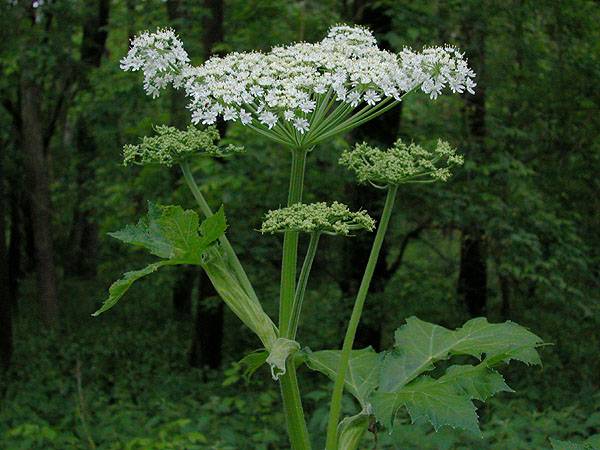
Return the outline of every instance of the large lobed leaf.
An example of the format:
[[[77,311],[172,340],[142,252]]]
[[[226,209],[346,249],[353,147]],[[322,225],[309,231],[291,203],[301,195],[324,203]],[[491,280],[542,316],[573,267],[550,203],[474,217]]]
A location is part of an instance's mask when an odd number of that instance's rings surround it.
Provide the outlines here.
[[[540,360],[536,349],[542,342],[540,338],[526,329],[512,322],[491,324],[484,318],[472,319],[455,331],[411,317],[396,333],[394,349],[381,355],[368,348],[352,352],[345,384],[346,389],[357,398],[364,410],[373,412],[379,422],[389,427],[393,426],[394,418],[400,408],[406,408],[414,423],[430,422],[436,430],[443,426],[458,428],[480,435],[477,412],[473,400],[484,401],[499,392],[511,392],[502,375],[495,370],[496,366],[514,359],[529,364],[539,364]],[[340,351],[325,350],[307,354],[306,360],[309,367],[335,379],[339,365]],[[437,379],[426,374],[435,368],[435,363],[452,357],[454,355],[468,355],[481,360],[478,364],[451,365]]]
[[[466,365],[456,365],[449,368],[444,375],[436,379],[426,376],[421,376],[411,383],[394,392],[377,392],[372,398],[372,403],[377,419],[382,423],[388,426],[392,426],[395,413],[401,407],[406,407],[414,423],[430,422],[436,430],[445,425],[466,430],[479,435],[478,418],[472,399],[483,401],[499,392],[505,391],[512,392],[500,374],[483,363],[476,366]]]
[[[206,250],[223,235],[227,227],[223,208],[200,224],[198,216],[193,210],[184,210],[179,206],[160,206],[149,203],[147,216],[141,219],[137,225],[128,225],[124,229],[109,235],[126,243],[142,248],[163,259],[138,270],[127,272],[109,288],[109,296],[102,305],[92,316],[97,316],[113,307],[137,280],[156,271],[162,266],[187,264],[194,265],[199,265]]]
[[[406,320],[406,324],[395,332],[395,350],[387,354],[381,368],[380,383],[380,391],[393,392],[410,382],[422,373],[432,370],[435,362],[447,359],[453,355],[469,355],[480,359],[484,353],[488,361],[505,362],[515,359],[530,364],[540,364],[540,359],[535,347],[541,343],[541,339],[523,327],[511,322],[492,324],[484,318],[471,319],[457,330],[451,330],[412,317]]]

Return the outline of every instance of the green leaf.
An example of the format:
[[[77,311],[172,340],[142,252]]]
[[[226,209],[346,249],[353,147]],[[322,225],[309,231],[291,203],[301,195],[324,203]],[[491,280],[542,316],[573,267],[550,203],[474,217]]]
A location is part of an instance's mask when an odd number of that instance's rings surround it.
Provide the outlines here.
[[[137,225],[130,225],[121,230],[110,235],[126,243],[146,249],[152,254],[164,260],[149,265],[143,269],[126,273],[109,288],[109,296],[99,310],[92,315],[97,316],[113,307],[131,286],[137,280],[156,271],[160,267],[167,265],[178,265],[185,264],[200,265],[205,251],[218,239],[222,236],[227,226],[222,206],[216,214],[199,224],[198,214],[191,210],[184,210],[179,206],[160,206],[149,203],[147,216],[140,220]]]
[[[390,426],[399,407],[405,407],[414,422],[429,421],[437,431],[442,426],[461,428],[480,435],[473,399],[484,401],[498,392],[511,391],[500,374],[492,368],[497,365],[515,359],[530,364],[540,362],[536,347],[542,344],[541,339],[521,326],[511,322],[491,324],[484,318],[472,319],[455,331],[411,317],[395,334],[395,349],[385,354],[381,367],[378,391],[371,400],[378,421]],[[422,375],[435,368],[435,362],[448,359],[454,355],[470,355],[484,361],[477,365],[455,365],[448,368],[443,375],[436,379]]]
[[[227,228],[226,218],[224,212],[223,206],[221,206],[217,212],[210,217],[203,221],[200,226],[200,230],[202,237],[202,242],[204,245],[208,245],[213,242],[220,238],[225,232]]]
[[[346,389],[358,400],[364,409],[368,404],[368,398],[372,391],[376,388],[378,381],[381,362],[381,357],[370,347],[359,350],[353,350],[350,356],[348,370],[345,380]],[[329,377],[330,379],[335,380],[339,365],[341,351],[337,350],[325,350],[323,351],[311,352],[307,354],[306,363],[312,369],[318,371]]]
[[[154,255],[166,259],[178,259],[183,263],[200,264],[201,253],[224,233],[227,227],[222,206],[216,214],[205,220],[200,226],[198,215],[192,210],[184,210],[179,206],[162,206],[149,203],[148,215],[140,220],[137,225],[126,226],[123,230],[108,234],[113,237],[127,243],[144,248]]]
[[[460,387],[469,398],[484,401],[499,392],[514,392],[506,383],[503,376],[496,371],[487,367],[486,364],[476,366],[466,365],[455,365],[448,368],[445,375],[437,381],[449,383],[456,383],[456,387]]]
[[[109,296],[98,310],[91,315],[95,317],[105,312],[113,307],[127,291],[135,281],[154,272],[164,266],[176,264],[177,263],[169,260],[163,260],[149,265],[143,269],[127,272],[125,273],[123,277],[112,284],[109,289]]]
[[[387,354],[383,362],[380,375],[380,390],[386,392],[394,392],[423,373],[432,370],[436,361],[444,360],[453,355],[470,355],[480,359],[484,353],[489,366],[516,359],[529,364],[540,364],[540,358],[535,348],[543,342],[539,337],[513,322],[507,322],[499,324],[491,324],[484,318],[471,319],[462,327],[454,331],[412,317],[406,320],[406,324],[395,332],[395,344],[396,350]]]
[[[203,242],[199,235],[199,219],[197,214],[191,210],[184,211],[180,206],[163,206],[162,213],[157,222],[164,237],[170,243],[171,249],[168,258],[192,261],[199,265],[201,252],[206,249],[209,243]]]
[[[374,410],[377,420],[386,425],[391,427],[395,413],[399,407],[403,406],[407,408],[413,423],[422,423],[429,421],[434,427],[436,431],[442,426],[446,425],[456,428],[461,428],[479,435],[478,418],[475,407],[468,397],[456,393],[455,387],[446,383],[439,383],[428,377],[423,377],[407,386],[397,393],[387,393],[383,392],[374,394],[372,401]]]
[[[269,353],[267,350],[261,349],[252,352],[243,357],[238,363],[240,366],[244,367],[243,375],[246,381],[249,381],[252,376],[261,366],[265,364]]]
[[[375,414],[378,420],[391,427],[395,413],[399,407],[406,407],[414,423],[429,421],[437,431],[441,426],[449,426],[464,429],[480,436],[475,405],[471,401],[475,399],[483,401],[499,392],[506,391],[512,391],[505,382],[501,374],[488,368],[484,362],[476,366],[466,365],[451,366],[444,375],[437,379],[426,376],[421,377],[393,393],[381,392],[374,394],[372,401]]]
[[[152,254],[161,258],[169,258],[172,250],[171,245],[162,232],[158,220],[161,214],[160,207],[148,201],[148,212],[147,216],[140,219],[136,225],[128,225],[123,229],[116,232],[108,233],[110,236],[129,244],[144,248]]]

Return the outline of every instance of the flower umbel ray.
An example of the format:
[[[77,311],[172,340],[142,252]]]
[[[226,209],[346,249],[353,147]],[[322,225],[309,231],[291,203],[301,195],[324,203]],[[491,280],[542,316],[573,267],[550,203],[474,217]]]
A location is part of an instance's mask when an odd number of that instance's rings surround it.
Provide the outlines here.
[[[324,39],[316,43],[301,42],[273,48],[270,52],[234,52],[223,57],[215,56],[198,67],[191,66],[182,44],[172,30],[159,30],[154,33],[144,32],[133,40],[129,53],[120,64],[124,70],[143,71],[145,91],[155,97],[169,84],[186,91],[193,123],[214,124],[218,117],[250,127],[261,134],[287,146],[309,148],[337,134],[348,131],[368,121],[397,104],[406,93],[420,89],[435,100],[445,88],[456,93],[467,91],[473,93],[474,75],[462,53],[450,46],[425,48],[419,53],[406,48],[397,54],[378,48],[375,38],[369,30],[358,26],[339,25],[331,28]]]

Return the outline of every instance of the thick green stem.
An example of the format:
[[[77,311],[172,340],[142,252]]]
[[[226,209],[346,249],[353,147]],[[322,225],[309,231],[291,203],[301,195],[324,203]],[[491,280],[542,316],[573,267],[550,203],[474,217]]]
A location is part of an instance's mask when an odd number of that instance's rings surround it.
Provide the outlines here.
[[[292,231],[286,231],[284,235],[281,278],[279,321],[280,331],[281,337],[289,337],[289,324],[295,291],[297,262],[298,236],[298,232]],[[287,207],[302,201],[303,184],[306,160],[306,150],[302,149],[294,149],[292,152],[292,163]]]
[[[362,279],[345,336],[339,365],[335,380],[331,403],[327,429],[326,450],[337,450],[337,430],[341,409],[345,378],[349,363],[350,354],[353,346],[356,333],[368,291],[387,229],[393,208],[398,187],[396,186],[389,186],[384,208],[365,271]]]
[[[220,239],[221,244],[226,253],[229,262],[245,292],[254,300],[258,302],[258,298],[250,281],[238,258],[236,253],[226,236],[224,234]],[[179,164],[181,168],[186,182],[194,197],[198,204],[203,215],[207,218],[213,215],[213,212],[199,189],[196,183],[188,163],[184,161]]]
[[[286,366],[286,373],[280,379],[280,383],[288,434],[290,441],[292,450],[311,450],[311,445],[304,415],[298,384],[295,365],[291,357]]]
[[[310,450],[311,446],[301,401],[294,362],[290,360],[287,364],[287,371],[280,379],[284,409],[291,446],[293,450]],[[295,291],[298,238],[298,232],[286,231],[284,235],[281,277],[280,307],[279,316],[280,336],[289,338],[289,325]],[[288,199],[288,206],[301,202],[306,160],[306,149],[299,148],[292,150],[292,163]]]
[[[320,233],[316,232],[311,234],[310,241],[298,281],[295,293],[289,329],[290,338],[295,339],[297,331],[307,284],[310,273],[317,249],[320,236]]]

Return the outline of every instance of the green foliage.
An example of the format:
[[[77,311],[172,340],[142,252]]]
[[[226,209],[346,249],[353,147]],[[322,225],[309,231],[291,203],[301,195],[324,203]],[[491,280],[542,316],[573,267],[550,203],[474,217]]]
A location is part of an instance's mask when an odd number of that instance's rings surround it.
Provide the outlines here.
[[[395,332],[395,351],[387,353],[382,365],[380,389],[385,392],[393,392],[401,388],[421,374],[433,370],[436,362],[447,359],[453,355],[468,355],[480,359],[485,352],[488,367],[514,359],[530,364],[541,364],[535,347],[541,343],[541,339],[524,328],[511,322],[499,324],[491,324],[484,318],[472,319],[456,330],[449,330],[443,327],[422,321],[414,316],[406,319],[406,324]]]
[[[131,293],[131,301],[124,302],[100,320],[86,319],[89,302],[77,306],[79,322],[74,322],[68,334],[59,335],[40,330],[35,320],[28,319],[19,322],[19,331],[27,339],[20,340],[18,350],[21,355],[32,353],[39,355],[34,359],[20,358],[7,376],[0,377],[0,389],[3,395],[0,405],[0,448],[20,450],[82,450],[91,448],[82,420],[83,416],[92,440],[98,450],[153,449],[210,449],[223,450],[252,449],[286,449],[286,440],[281,431],[285,427],[277,384],[255,380],[247,385],[222,386],[222,372],[190,368],[187,363],[188,331],[159,300],[163,295],[149,281]],[[250,347],[240,348],[240,340],[227,338],[224,343],[232,358]],[[71,288],[82,297],[93,287],[87,283]],[[225,324],[230,328],[239,327],[234,316],[228,313]],[[81,367],[81,398],[77,386],[77,360]],[[42,351],[48,346],[53,349],[51,355]],[[268,380],[268,370],[262,374]]]
[[[134,246],[143,248],[164,260],[149,265],[143,269],[125,273],[124,277],[112,284],[109,290],[109,297],[93,315],[97,316],[113,307],[127,291],[135,281],[154,272],[163,266],[188,264],[195,265],[200,265],[205,251],[223,235],[227,227],[223,208],[199,225],[199,219],[196,213],[190,210],[184,211],[180,206],[159,206],[149,203],[147,216],[139,221],[137,225],[131,225],[118,232],[111,233],[112,237]]]
[[[553,450],[594,450],[599,448],[586,443],[581,444],[567,441],[563,441],[552,439],[550,439],[552,446]]]
[[[444,426],[463,429],[479,435],[478,418],[473,400],[485,401],[499,392],[512,392],[495,367],[514,359],[529,364],[541,364],[536,349],[542,343],[541,339],[524,328],[511,322],[492,324],[483,318],[472,319],[455,331],[411,317],[405,325],[396,331],[395,349],[379,355],[370,348],[352,351],[345,385],[347,390],[356,397],[362,408],[375,416],[380,423],[391,429],[400,408],[405,407],[415,424],[430,422],[436,431]],[[306,353],[307,366],[334,379],[339,365],[340,352],[331,350]],[[452,365],[444,369],[440,366],[437,372],[442,373],[436,378],[425,374],[436,370],[436,364],[451,357],[462,355],[474,357],[482,361],[475,365],[468,364]]]

